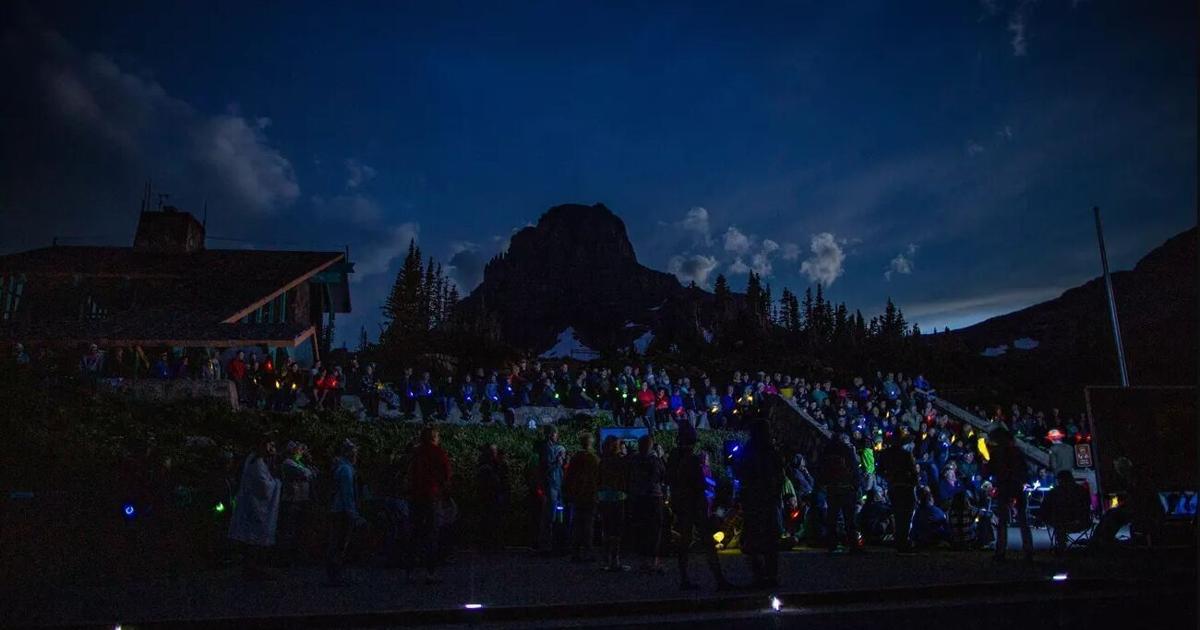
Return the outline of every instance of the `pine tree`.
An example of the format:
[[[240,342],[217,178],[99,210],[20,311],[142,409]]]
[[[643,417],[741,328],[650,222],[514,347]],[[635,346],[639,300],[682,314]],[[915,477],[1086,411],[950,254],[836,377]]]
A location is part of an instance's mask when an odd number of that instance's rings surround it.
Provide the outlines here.
[[[807,287],[805,293],[803,304],[804,328],[807,331],[812,331],[814,324],[814,302],[811,287]]]
[[[358,352],[363,352],[369,349],[369,339],[364,325],[360,329]]]
[[[722,316],[731,299],[731,292],[726,278],[723,274],[719,274],[715,280],[714,289],[714,294],[717,306]]]
[[[843,347],[850,341],[851,325],[847,308],[844,303],[840,303],[836,308],[833,320],[833,338],[836,346]]]
[[[446,303],[444,309],[447,322],[453,322],[455,318],[458,303],[460,299],[457,286],[454,282],[449,282],[448,285]]]
[[[758,313],[758,318],[765,323],[774,323],[772,290],[770,284],[767,283],[759,300]]]
[[[763,293],[759,276],[751,270],[748,276],[745,306],[745,313],[751,322],[761,323]]]
[[[420,317],[421,313],[420,302],[423,273],[421,265],[421,253],[414,240],[410,240],[409,248],[391,291],[383,306],[383,331],[381,335],[381,343],[388,345],[402,344],[412,339],[420,330]]]

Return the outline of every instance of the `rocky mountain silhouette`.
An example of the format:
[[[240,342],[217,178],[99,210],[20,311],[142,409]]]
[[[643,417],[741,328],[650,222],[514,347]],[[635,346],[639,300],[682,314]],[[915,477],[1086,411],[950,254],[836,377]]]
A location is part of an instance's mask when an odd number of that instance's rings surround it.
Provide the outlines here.
[[[570,348],[571,332],[585,351],[610,351],[635,348],[645,353],[651,343],[665,348],[677,336],[702,336],[704,305],[713,301],[713,295],[703,290],[683,287],[673,275],[640,265],[622,220],[602,204],[588,205],[568,204],[553,207],[541,216],[536,226],[523,228],[512,237],[508,251],[492,259],[485,267],[483,281],[462,303],[463,310],[482,310],[497,318],[505,340],[517,347],[539,353],[551,348]]]

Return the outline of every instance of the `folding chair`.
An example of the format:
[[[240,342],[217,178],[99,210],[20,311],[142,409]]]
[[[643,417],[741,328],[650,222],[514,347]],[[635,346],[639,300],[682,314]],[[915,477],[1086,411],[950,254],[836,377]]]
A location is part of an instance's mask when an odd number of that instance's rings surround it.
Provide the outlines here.
[[[1046,526],[1051,538],[1052,545],[1057,540],[1057,536],[1061,531],[1065,529],[1066,539],[1066,549],[1086,546],[1090,541],[1098,523],[1093,518],[1085,522],[1070,523],[1062,527],[1058,527],[1048,524]]]

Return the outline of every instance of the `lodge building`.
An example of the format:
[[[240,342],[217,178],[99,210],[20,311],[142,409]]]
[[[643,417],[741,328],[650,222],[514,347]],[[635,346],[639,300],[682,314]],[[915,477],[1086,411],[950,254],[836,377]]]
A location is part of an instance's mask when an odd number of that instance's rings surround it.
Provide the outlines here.
[[[125,347],[139,354],[168,349],[178,354],[202,349],[227,354],[240,348],[281,358],[284,353],[306,366],[319,357],[317,338],[338,314],[351,311],[348,275],[354,269],[344,252],[207,249],[205,226],[188,213],[169,206],[161,210],[142,211],[132,247],[53,246],[0,256],[0,340],[29,346],[74,347],[93,343],[103,348]]]

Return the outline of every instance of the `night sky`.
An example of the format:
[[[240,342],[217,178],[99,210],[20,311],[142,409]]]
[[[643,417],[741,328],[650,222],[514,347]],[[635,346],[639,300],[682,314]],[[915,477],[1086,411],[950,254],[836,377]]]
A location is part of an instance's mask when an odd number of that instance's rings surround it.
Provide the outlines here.
[[[960,326],[1050,298],[1100,272],[1090,207],[1102,206],[1112,267],[1123,268],[1196,220],[1196,2],[992,1],[980,2],[815,2],[699,8],[658,3],[359,3],[335,10],[330,3],[151,2],[15,4],[0,11],[3,133],[0,137],[0,253],[44,246],[57,234],[88,244],[130,244],[145,179],[185,210],[207,215],[212,247],[349,248],[356,263],[353,315],[341,319],[340,339],[354,345],[360,324],[374,331],[380,304],[410,237],[451,269],[465,293],[478,283],[485,261],[506,246],[509,235],[555,204],[603,202],[625,220],[641,262],[709,287],[720,272],[739,290],[749,269],[758,269],[776,291],[824,282],[831,298],[874,315],[889,295],[924,329]]]

